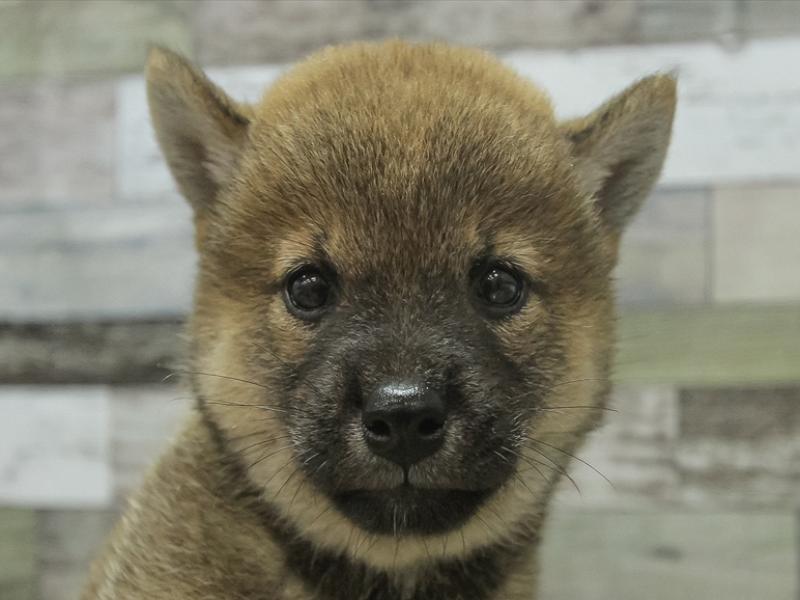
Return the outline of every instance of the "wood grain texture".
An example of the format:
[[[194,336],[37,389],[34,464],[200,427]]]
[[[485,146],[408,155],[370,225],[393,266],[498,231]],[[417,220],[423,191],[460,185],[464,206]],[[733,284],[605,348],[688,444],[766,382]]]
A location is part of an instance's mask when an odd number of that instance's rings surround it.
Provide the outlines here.
[[[324,44],[340,43],[358,39],[377,39],[396,36],[419,41],[441,41],[499,49],[523,46],[564,47],[624,41],[636,25],[638,6],[632,2],[594,4],[589,0],[520,2],[516,0],[493,0],[489,2],[442,0],[435,2],[371,2],[367,0],[332,0],[324,2],[298,2],[283,0],[266,3],[253,0],[230,3],[203,2],[196,11],[193,26],[199,58],[213,64],[229,64],[233,61],[246,62],[270,62],[295,59]],[[240,42],[233,46],[225,41],[235,36]]]
[[[740,384],[771,382],[794,382],[800,380],[800,307],[794,305],[774,306],[742,305],[686,308],[680,309],[631,312],[621,315],[618,331],[618,351],[613,378],[620,383],[662,382],[689,385]]]
[[[34,2],[4,2],[0,19],[0,39],[4,40],[0,49],[0,78],[11,79],[30,78],[43,75],[56,76],[117,72],[140,69],[148,44],[155,42],[167,44],[186,52],[190,51],[191,45],[187,19],[186,5],[176,1],[149,2],[126,0],[111,2],[92,0],[81,0],[74,2],[61,2],[57,0],[41,0]]]
[[[659,71],[676,71],[680,80],[678,106],[672,143],[660,184],[669,187],[764,181],[773,179],[800,180],[800,138],[789,133],[800,130],[800,105],[795,101],[800,89],[800,81],[784,76],[784,71],[774,66],[800,61],[800,37],[757,41],[735,50],[727,50],[712,44],[674,44],[658,46],[593,48],[574,51],[520,51],[507,53],[504,60],[519,72],[544,87],[552,96],[559,116],[569,117],[588,112],[641,77]],[[174,196],[174,187],[161,161],[149,127],[142,78],[133,77],[121,82],[119,91],[118,193],[124,198],[141,200]],[[277,66],[257,69],[217,69],[210,74],[231,88],[232,95],[236,96],[237,79],[242,78],[248,91],[253,90],[256,79],[262,88],[268,86],[280,70]],[[249,93],[239,99],[253,99]]]
[[[83,319],[96,320],[120,315],[137,316],[185,314],[189,307],[195,267],[190,210],[182,202],[170,205],[133,206],[7,213],[0,220],[0,278],[4,283],[0,288],[0,318],[22,321]]]
[[[106,507],[111,499],[111,476],[109,456],[109,402],[107,389],[101,386],[69,386],[59,387],[37,386],[2,386],[0,390],[0,411],[4,417],[0,421],[0,505],[16,505],[42,507]]]
[[[650,196],[623,236],[620,251],[620,262],[615,272],[618,301],[627,308],[665,306],[677,304],[699,304],[705,301],[711,280],[709,251],[710,233],[708,224],[709,194],[704,188],[681,190],[657,191]]]
[[[0,507],[0,597],[4,600],[34,600],[36,592],[36,557],[35,514],[33,510]]]
[[[103,205],[112,202],[114,161],[114,80],[78,80],[44,79],[31,82],[0,86],[0,128],[3,132],[0,143],[0,210],[35,210],[50,206],[74,207],[95,204]]]
[[[190,392],[174,383],[167,385],[114,387],[111,392],[111,457],[113,472],[114,497],[120,502],[139,486],[144,475],[164,450],[186,417],[193,402]]]
[[[90,563],[102,547],[118,516],[116,510],[79,510],[57,511],[38,511],[36,518],[36,532],[38,596],[47,600],[72,600],[78,598],[86,580]]]
[[[679,481],[674,456],[678,435],[678,391],[670,385],[652,386],[619,386],[613,391],[609,406],[613,410],[605,415],[603,425],[589,436],[587,442],[577,453],[569,468],[570,480],[564,480],[560,483],[555,505],[577,509],[596,508],[639,510],[670,506],[679,494]]]
[[[542,600],[584,600],[588,599],[649,600],[789,600],[796,594],[798,578],[796,570],[797,551],[795,547],[796,524],[792,513],[662,513],[658,514],[572,512],[555,514],[544,537]]]
[[[715,189],[713,195],[713,299],[717,302],[786,302],[800,300],[800,186],[772,185],[760,186],[723,187]]]
[[[619,318],[618,345],[614,379],[617,383],[643,385],[654,383],[689,385],[745,385],[753,383],[795,382],[800,380],[800,309],[797,305],[708,306],[624,311]],[[80,322],[46,325],[5,324],[0,328],[0,380],[9,383],[30,383],[38,381],[60,383],[142,383],[160,381],[181,359],[180,321],[170,318],[162,321]]]
[[[680,430],[676,459],[681,482],[680,500],[684,505],[731,507],[739,509],[762,509],[772,507],[800,508],[800,387],[781,387],[764,386],[737,389],[723,388],[684,389],[680,398]]]
[[[800,86],[800,79],[785,77],[784,65],[794,64],[800,57],[800,37],[781,39],[758,40],[734,50],[727,50],[715,44],[667,44],[659,46],[588,48],[573,53],[524,51],[508,54],[505,60],[520,72],[543,86],[553,98],[559,115],[568,116],[585,113],[594,108],[600,98],[608,98],[641,77],[654,72],[675,72],[678,78],[678,104],[670,149],[660,181],[665,186],[684,186],[776,180],[800,180],[800,161],[796,160],[800,138],[792,133],[800,130],[800,105],[796,100]]]
[[[180,320],[167,319],[148,321],[102,321],[50,323],[0,323],[0,384],[41,384],[132,383],[141,384],[161,382],[177,364],[183,353],[183,326]]]

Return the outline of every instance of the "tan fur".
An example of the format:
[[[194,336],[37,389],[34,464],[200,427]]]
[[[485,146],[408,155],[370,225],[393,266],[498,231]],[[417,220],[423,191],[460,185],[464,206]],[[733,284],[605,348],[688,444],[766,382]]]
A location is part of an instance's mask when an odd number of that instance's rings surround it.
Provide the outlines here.
[[[255,106],[238,105],[181,58],[161,49],[152,51],[147,68],[149,98],[158,139],[181,190],[195,209],[201,265],[191,326],[193,385],[207,416],[228,439],[228,448],[246,468],[246,482],[235,478],[205,421],[196,415],[133,500],[93,573],[85,599],[128,598],[268,598],[278,600],[327,599],[288,565],[286,547],[257,515],[260,501],[315,548],[387,576],[404,592],[380,600],[412,599],[437,561],[460,561],[490,548],[510,548],[503,580],[491,598],[517,600],[534,598],[536,542],[550,493],[586,433],[598,423],[607,393],[613,335],[613,306],[609,280],[621,231],[653,185],[666,152],[675,100],[674,80],[663,75],[643,80],[584,119],[558,124],[546,95],[483,52],[440,45],[411,45],[396,41],[331,48],[314,55],[281,78]],[[525,426],[540,446],[527,446],[514,475],[462,526],[445,534],[392,536],[366,533],[351,523],[297,466],[294,440],[263,396],[281,364],[299,364],[315,336],[288,313],[279,294],[264,291],[299,260],[308,258],[320,237],[344,278],[353,281],[377,271],[385,274],[388,293],[411,298],[421,293],[413,278],[417,270],[464,272],[488,234],[496,250],[548,285],[557,300],[533,296],[516,316],[492,326],[508,360],[524,365],[530,358],[530,347],[548,336],[545,324],[556,312],[563,332],[563,376],[551,386],[545,404]],[[260,500],[246,495],[250,485],[260,493]],[[352,598],[374,598],[366,588]]]

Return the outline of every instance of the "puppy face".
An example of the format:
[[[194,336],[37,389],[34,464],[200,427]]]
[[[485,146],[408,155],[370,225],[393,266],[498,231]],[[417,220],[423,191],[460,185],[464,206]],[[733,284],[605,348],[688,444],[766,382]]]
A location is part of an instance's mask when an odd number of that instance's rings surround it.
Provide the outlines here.
[[[181,190],[195,208],[200,267],[192,329],[192,369],[201,407],[263,495],[296,529],[322,546],[343,550],[379,565],[410,563],[430,555],[431,546],[446,556],[524,533],[537,516],[581,436],[596,423],[608,389],[612,314],[610,280],[619,233],[658,175],[668,140],[674,102],[674,82],[662,77],[642,81],[585,119],[557,124],[545,96],[489,57],[469,50],[391,43],[328,49],[280,79],[257,106],[239,106],[184,61],[162,50],[151,54],[148,69],[149,96],[157,135]]]

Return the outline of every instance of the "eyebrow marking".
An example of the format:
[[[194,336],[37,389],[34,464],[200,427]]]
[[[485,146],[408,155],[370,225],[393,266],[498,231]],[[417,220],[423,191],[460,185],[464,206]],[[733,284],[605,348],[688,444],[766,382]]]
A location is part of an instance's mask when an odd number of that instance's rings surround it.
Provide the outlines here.
[[[321,233],[312,233],[306,230],[296,230],[286,237],[279,243],[275,259],[270,274],[274,281],[281,280],[287,276],[294,269],[304,264],[310,263],[330,266],[332,262],[324,246],[326,236]]]
[[[546,259],[536,246],[536,239],[530,236],[523,235],[505,234],[497,234],[494,242],[493,255],[519,268],[534,278],[542,272]]]

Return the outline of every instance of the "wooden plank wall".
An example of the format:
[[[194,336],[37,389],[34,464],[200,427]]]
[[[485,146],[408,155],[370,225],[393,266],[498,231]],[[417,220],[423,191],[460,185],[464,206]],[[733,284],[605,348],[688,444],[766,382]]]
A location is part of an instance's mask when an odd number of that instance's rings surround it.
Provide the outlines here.
[[[562,116],[580,114],[637,78],[654,71],[676,71],[681,81],[675,136],[662,181],[624,239],[617,275],[621,306],[614,409],[579,455],[613,482],[613,486],[579,461],[570,472],[581,492],[566,483],[559,492],[543,549],[543,597],[547,600],[659,599],[704,600],[800,600],[798,557],[800,498],[800,82],[800,2],[745,0],[574,2],[473,1],[407,2],[354,0],[193,2],[187,1],[0,2],[0,410],[0,598],[14,600],[75,598],[88,563],[144,471],[179,425],[191,402],[184,390],[162,378],[181,357],[180,324],[190,304],[194,264],[189,211],[177,195],[157,151],[147,119],[141,70],[146,44],[155,41],[185,52],[209,68],[213,78],[241,99],[252,99],[290,63],[325,43],[393,36],[479,45],[498,52],[509,64],[549,90]]]

